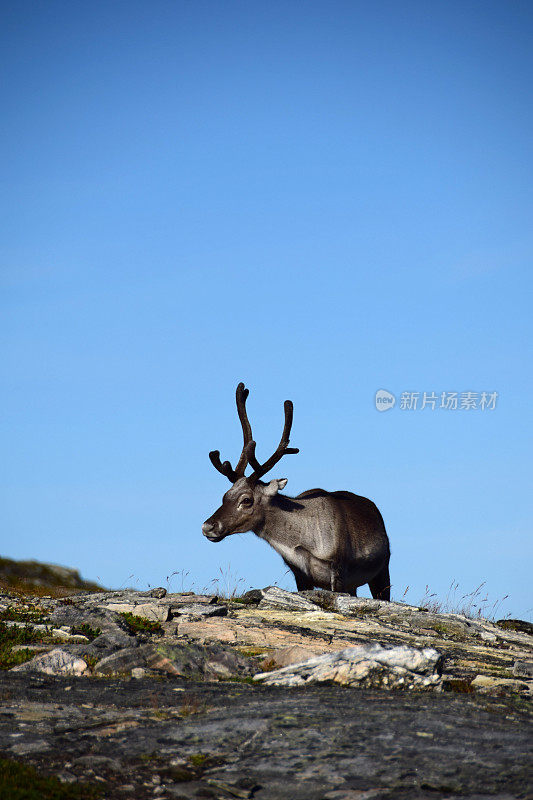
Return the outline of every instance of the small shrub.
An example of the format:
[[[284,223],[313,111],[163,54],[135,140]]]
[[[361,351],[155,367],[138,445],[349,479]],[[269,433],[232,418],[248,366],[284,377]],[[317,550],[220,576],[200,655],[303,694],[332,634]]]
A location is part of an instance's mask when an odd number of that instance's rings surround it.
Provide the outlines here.
[[[132,634],[142,633],[159,634],[164,632],[160,623],[150,621],[135,615],[130,612],[123,612],[119,614]]]
[[[77,626],[72,626],[70,633],[78,635],[84,635],[91,641],[98,637],[101,633],[101,630],[98,628],[92,628],[88,623],[84,623]]]
[[[0,668],[5,670],[17,665],[29,659],[26,657],[17,655],[18,652],[28,652],[26,651],[17,651],[12,654],[12,648],[17,645],[22,645],[34,643],[41,638],[29,625],[23,627],[11,627],[0,621]]]
[[[25,609],[17,608],[10,606],[0,613],[0,620],[5,621],[14,621],[31,623],[36,624],[44,624],[47,620],[47,614],[33,604],[28,604]]]

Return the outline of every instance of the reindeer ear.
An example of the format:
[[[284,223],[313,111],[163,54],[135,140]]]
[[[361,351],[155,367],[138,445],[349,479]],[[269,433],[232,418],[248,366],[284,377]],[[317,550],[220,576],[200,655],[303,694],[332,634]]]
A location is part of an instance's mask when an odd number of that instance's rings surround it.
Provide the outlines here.
[[[287,485],[288,479],[273,479],[266,485],[264,489],[264,493],[268,496],[274,496]]]

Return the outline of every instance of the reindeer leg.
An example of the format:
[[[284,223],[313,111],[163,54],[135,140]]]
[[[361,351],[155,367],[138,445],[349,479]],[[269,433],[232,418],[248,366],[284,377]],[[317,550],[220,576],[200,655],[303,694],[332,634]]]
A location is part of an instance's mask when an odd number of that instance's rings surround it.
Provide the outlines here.
[[[295,567],[290,567],[294,575],[296,583],[297,591],[309,590],[314,588],[314,584],[312,580],[302,571]]]
[[[330,581],[330,588],[332,592],[342,592],[342,585],[339,573],[339,571],[332,566],[331,568]]]
[[[311,578],[309,578],[307,574],[297,567],[291,564],[283,558],[285,564],[289,567],[293,574],[296,582],[297,591],[309,590],[314,588],[314,584]]]
[[[374,599],[390,601],[390,587],[391,589],[389,570],[388,564],[386,564],[374,578],[368,582],[368,584]]]

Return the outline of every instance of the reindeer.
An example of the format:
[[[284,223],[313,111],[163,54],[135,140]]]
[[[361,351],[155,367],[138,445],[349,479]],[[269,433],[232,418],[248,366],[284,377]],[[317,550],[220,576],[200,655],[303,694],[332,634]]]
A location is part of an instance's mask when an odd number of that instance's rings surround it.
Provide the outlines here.
[[[234,533],[252,531],[271,545],[281,556],[294,575],[298,592],[316,587],[357,596],[357,587],[368,583],[373,597],[377,599],[390,600],[389,560],[390,556],[389,542],[381,514],[372,501],[347,491],[329,492],[318,488],[306,491],[293,498],[279,493],[287,484],[287,478],[274,479],[267,483],[261,480],[285,455],[299,453],[297,448],[288,447],[293,417],[293,403],[288,400],[284,402],[285,421],[281,440],[274,454],[262,464],[257,461],[251,427],[246,410],[246,400],[250,391],[240,382],[236,391],[237,410],[243,433],[243,448],[235,470],[228,461],[221,463],[219,450],[210,452],[209,457],[214,467],[231,481],[232,487],[224,494],[222,504],[202,526],[203,533],[210,542],[217,542]],[[245,470],[249,464],[254,471],[245,477]]]

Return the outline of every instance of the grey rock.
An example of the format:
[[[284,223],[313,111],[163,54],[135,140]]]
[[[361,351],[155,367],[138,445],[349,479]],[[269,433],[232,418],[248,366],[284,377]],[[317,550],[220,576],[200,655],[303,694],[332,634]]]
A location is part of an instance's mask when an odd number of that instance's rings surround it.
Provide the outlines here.
[[[41,739],[27,742],[22,742],[12,745],[11,752],[19,756],[36,754],[50,750],[51,746],[47,740]]]
[[[121,674],[128,672],[135,668],[147,666],[147,655],[153,651],[150,644],[137,647],[130,647],[123,649],[103,658],[95,664],[94,670],[96,674],[105,675]]]
[[[94,652],[98,652],[100,650],[114,650],[129,647],[134,647],[138,645],[138,641],[136,637],[128,634],[120,629],[115,630],[111,630],[101,634],[91,642],[91,648]]]
[[[184,616],[187,615],[198,619],[219,616],[226,616],[229,608],[225,605],[216,605],[210,604],[206,605],[198,604],[190,604],[171,609],[174,616],[180,615]]]
[[[167,601],[173,606],[196,604],[203,604],[205,605],[218,603],[218,595],[200,595],[193,592],[185,592],[183,593],[167,593],[165,600]]]
[[[97,609],[92,609],[79,608],[73,605],[68,605],[64,606],[60,606],[52,611],[50,617],[57,626],[67,626],[71,627],[86,624],[95,629],[100,629],[103,633],[123,631],[127,633],[126,625],[119,615],[103,608]]]
[[[118,614],[123,614],[127,613],[134,614],[136,606],[135,603],[123,602],[118,601],[114,601],[108,604],[104,607],[108,610]]]
[[[256,674],[253,679],[271,685],[281,685],[294,686],[329,681],[350,685],[380,686],[384,688],[431,688],[440,686],[440,671],[442,656],[432,648],[418,649],[405,646],[389,648],[376,644],[355,647],[315,657],[299,664],[294,664],[271,672]]]
[[[81,756],[74,759],[72,763],[73,765],[80,766],[87,768],[97,769],[101,767],[105,767],[114,771],[120,771],[122,767],[120,760],[106,756],[94,754],[88,754],[90,755]]]
[[[524,680],[501,678],[493,676],[483,675],[477,675],[471,682],[472,688],[482,693],[494,693],[498,694],[505,691],[518,692],[530,692],[533,687],[533,682]]]
[[[317,653],[308,648],[297,645],[292,645],[276,649],[268,656],[264,657],[266,661],[271,660],[278,667],[285,667],[294,664],[301,663],[317,656]]]
[[[160,643],[152,650],[147,659],[147,666],[158,671],[190,679],[195,679],[221,677],[228,677],[234,675],[246,675],[251,673],[251,666],[248,660],[229,648],[213,643],[202,645],[185,642],[173,644]]]
[[[0,671],[0,695],[4,702],[0,718],[0,750],[14,757],[13,744],[31,747],[24,760],[54,776],[66,770],[81,780],[95,781],[94,772],[110,781],[103,791],[104,797],[120,800],[124,784],[131,788],[128,797],[147,798],[155,795],[150,787],[154,773],[159,776],[167,798],[183,798],[232,797],[225,790],[206,783],[210,780],[253,793],[255,800],[323,800],[330,792],[338,792],[333,800],[364,800],[355,793],[377,791],[376,799],[430,800],[436,797],[459,800],[508,800],[527,797],[531,782],[529,705],[502,694],[495,707],[471,694],[428,692],[413,694],[354,689],[324,684],[310,685],[303,691],[234,682],[169,680],[91,679],[78,680]],[[105,763],[75,764],[77,757],[90,755],[117,759],[122,765],[120,772]],[[198,771],[193,767],[190,757],[206,753],[210,760]],[[37,738],[50,744],[48,751],[30,753]],[[512,664],[515,659],[507,650],[493,648]],[[254,615],[246,608],[244,617],[249,621]],[[284,611],[276,618],[291,621]],[[191,773],[191,780],[183,780],[183,771]],[[341,621],[354,630],[350,619]],[[478,638],[474,646],[484,652]],[[267,626],[258,614],[258,625]]]
[[[151,589],[149,593],[149,596],[160,599],[164,598],[166,596],[167,592],[166,588],[162,587],[158,587]]]
[[[276,586],[270,586],[263,590],[262,598],[259,604],[259,608],[278,608],[290,611],[304,612],[313,611],[319,611],[320,607],[316,604],[300,594],[287,591]]]
[[[513,666],[513,674],[518,677],[533,678],[533,661],[516,661]]]
[[[65,770],[61,770],[63,771],[58,772],[56,776],[62,784],[63,783],[68,784],[75,783],[77,780],[76,776],[70,772]]]
[[[162,623],[167,621],[170,616],[170,608],[166,605],[151,602],[153,603],[145,603],[134,606],[133,614],[149,621]]]
[[[42,672],[49,675],[66,675],[79,676],[84,674],[88,668],[87,662],[78,656],[60,648],[57,648],[37,656],[31,660],[11,669],[14,672]]]
[[[137,679],[141,679],[145,677],[147,673],[147,670],[143,667],[135,667],[131,669],[131,674],[132,678]]]

